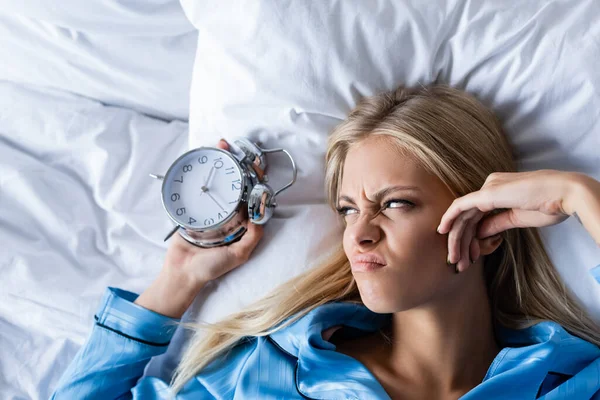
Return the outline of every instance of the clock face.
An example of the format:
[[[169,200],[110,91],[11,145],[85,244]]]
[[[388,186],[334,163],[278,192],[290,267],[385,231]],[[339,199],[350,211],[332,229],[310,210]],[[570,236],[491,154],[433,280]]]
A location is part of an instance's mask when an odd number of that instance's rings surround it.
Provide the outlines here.
[[[234,213],[242,196],[244,181],[240,166],[230,153],[214,148],[201,148],[190,151],[182,156],[172,165],[164,179],[162,191],[164,205],[171,217],[180,225],[194,229],[203,229],[212,227],[222,222]]]

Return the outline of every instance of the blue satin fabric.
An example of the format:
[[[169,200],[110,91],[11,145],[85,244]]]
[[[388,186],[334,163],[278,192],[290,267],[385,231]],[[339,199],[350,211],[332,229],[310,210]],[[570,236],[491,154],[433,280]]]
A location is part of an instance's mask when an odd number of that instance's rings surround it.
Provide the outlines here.
[[[375,331],[390,322],[390,315],[376,314],[361,305],[337,302],[320,306],[287,327],[267,337],[248,337],[227,355],[213,362],[186,385],[176,399],[390,399],[381,385],[361,362],[336,351],[336,346],[322,338],[325,329],[342,324],[346,331],[363,333]],[[165,352],[175,329],[174,320],[143,308],[133,303],[138,295],[121,289],[108,288],[101,302],[91,334],[61,379],[51,399],[168,399],[167,384],[155,377],[143,376],[145,366],[151,358]],[[463,396],[462,400],[526,399],[563,400],[600,399],[600,348],[571,335],[556,323],[544,322],[524,330],[501,329],[497,335],[505,346],[492,363],[482,383]],[[600,266],[592,272],[600,282]]]

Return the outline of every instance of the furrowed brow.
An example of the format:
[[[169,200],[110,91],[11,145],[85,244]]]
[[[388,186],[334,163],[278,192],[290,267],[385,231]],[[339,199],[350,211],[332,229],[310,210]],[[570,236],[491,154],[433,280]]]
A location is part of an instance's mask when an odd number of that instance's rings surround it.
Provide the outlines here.
[[[392,193],[399,191],[420,191],[419,187],[413,186],[395,185],[397,186],[391,186],[383,189],[375,193],[374,197],[376,202],[378,202],[383,198]],[[342,200],[347,202],[353,205],[356,205],[356,202],[350,196],[344,195],[340,195],[339,199],[340,203]]]

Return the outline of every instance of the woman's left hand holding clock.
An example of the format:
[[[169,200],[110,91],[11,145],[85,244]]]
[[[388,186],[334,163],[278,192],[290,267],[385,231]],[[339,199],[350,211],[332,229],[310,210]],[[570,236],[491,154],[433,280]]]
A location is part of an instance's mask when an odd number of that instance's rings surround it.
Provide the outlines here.
[[[192,245],[179,235],[173,235],[165,259],[163,267],[156,280],[136,299],[135,303],[143,307],[164,315],[175,318],[180,318],[193,301],[200,290],[209,282],[218,278],[241,265],[247,261],[263,235],[263,228],[259,225],[248,223],[246,232],[240,240],[227,246],[208,248],[203,248]],[[217,147],[228,151],[229,146],[225,140],[220,140]],[[210,173],[205,184],[207,195],[209,190],[207,186],[210,182]]]

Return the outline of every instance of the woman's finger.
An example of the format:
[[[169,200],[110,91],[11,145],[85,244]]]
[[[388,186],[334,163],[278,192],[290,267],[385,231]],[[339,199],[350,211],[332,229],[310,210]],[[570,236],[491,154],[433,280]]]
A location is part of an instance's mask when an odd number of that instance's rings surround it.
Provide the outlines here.
[[[450,264],[458,263],[461,257],[461,247],[463,236],[464,231],[469,219],[474,217],[478,212],[478,210],[475,209],[466,211],[460,215],[455,219],[452,227],[448,235],[448,260]]]
[[[489,212],[496,208],[494,202],[492,195],[491,190],[482,189],[468,194],[454,200],[442,217],[438,230],[439,234],[444,234],[450,231],[456,218],[464,212],[471,209],[477,209],[482,212]]]
[[[218,148],[228,151],[229,150],[229,146],[228,142],[224,139],[220,139],[217,145]]]
[[[534,227],[542,227],[552,225],[561,222],[569,217],[565,215],[550,215],[539,211],[518,209],[510,209],[494,215],[487,216],[481,223],[478,229],[477,237],[482,239],[513,228]]]
[[[454,220],[454,224],[448,233],[448,256],[447,260],[449,264],[456,264],[460,257],[460,241],[462,237],[462,231],[464,227],[463,220],[464,216],[460,216]]]
[[[475,237],[474,236],[471,242],[470,249],[471,258],[472,262],[476,262],[479,258],[480,254],[480,251],[479,240]]]
[[[461,253],[457,268],[459,272],[466,270],[472,263],[471,258],[471,244],[475,236],[477,225],[481,219],[484,214],[478,210],[472,210],[472,216],[468,219],[462,235],[461,249]]]
[[[478,228],[476,236],[480,239],[486,238],[515,227],[514,225],[513,218],[514,211],[515,210],[511,209],[497,214],[493,214],[489,215],[482,220]]]
[[[247,231],[240,240],[228,246],[230,250],[233,253],[234,257],[240,261],[240,263],[247,261],[250,255],[255,248],[259,242],[263,235],[263,226],[252,223],[248,221],[247,225]]]
[[[473,230],[468,223],[464,230],[461,238],[460,253],[460,257],[458,263],[457,261],[456,270],[459,272],[465,271],[469,264],[470,266],[470,244],[472,240]]]

